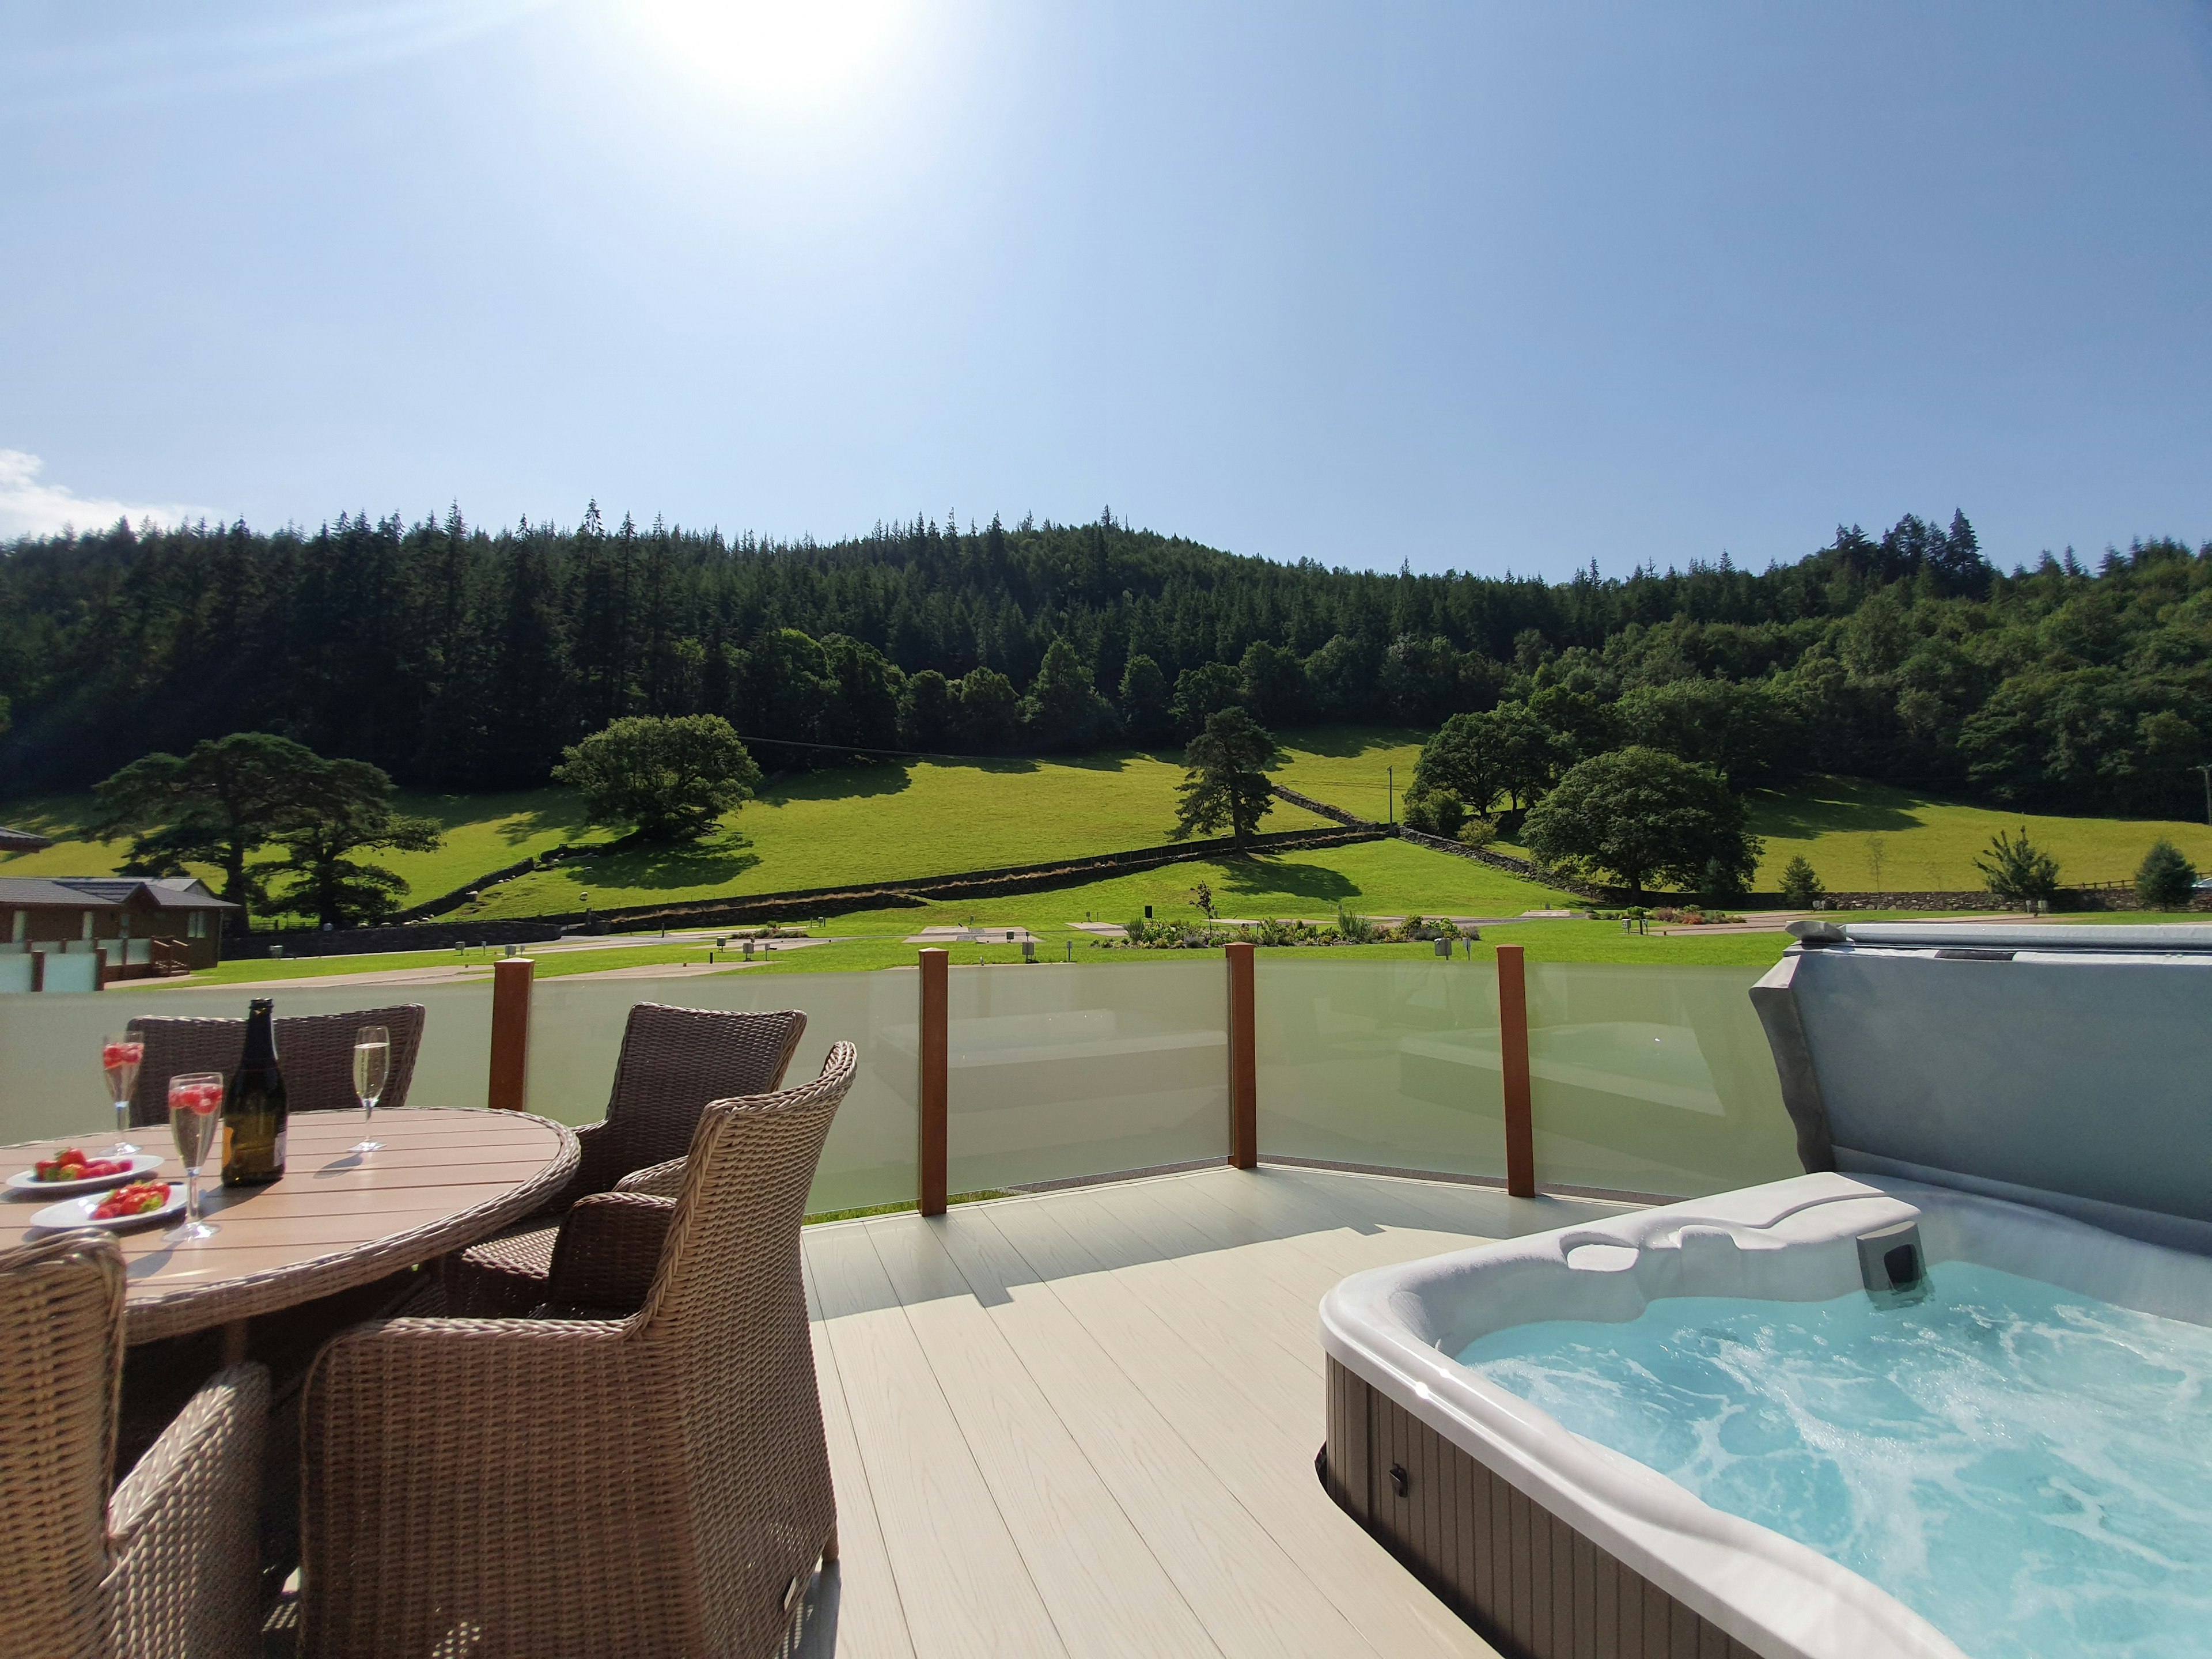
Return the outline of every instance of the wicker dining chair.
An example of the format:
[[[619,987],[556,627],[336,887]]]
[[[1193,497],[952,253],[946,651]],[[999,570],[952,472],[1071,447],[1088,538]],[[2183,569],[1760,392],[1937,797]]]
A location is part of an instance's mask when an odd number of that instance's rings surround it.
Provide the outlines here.
[[[13,1659],[246,1659],[260,1651],[259,1509],[269,1396],[267,1370],[258,1364],[231,1366],[204,1384],[111,1496],[124,1338],[125,1267],[112,1236],[81,1229],[0,1252],[0,1401],[5,1401],[6,1433],[0,1437],[0,1646]]]
[[[580,1198],[614,1188],[635,1170],[664,1168],[664,1191],[672,1194],[681,1179],[681,1162],[702,1110],[712,1100],[768,1093],[778,1088],[807,1024],[803,1012],[732,1012],[640,1003],[629,1012],[605,1119],[577,1131],[581,1154],[574,1177],[537,1215],[445,1260],[441,1277],[448,1313],[460,1317],[522,1316],[544,1300],[561,1217]]]
[[[289,1111],[360,1109],[353,1088],[352,1054],[357,1032],[363,1025],[381,1024],[390,1032],[391,1052],[386,1085],[379,1109],[404,1106],[426,1020],[422,1005],[404,1005],[319,1015],[279,1018],[273,1024]],[[167,1088],[169,1079],[185,1072],[214,1071],[228,1076],[239,1067],[247,1022],[231,1018],[138,1017],[128,1021],[127,1031],[145,1045],[141,1070],[131,1098],[131,1118],[133,1127],[167,1124]]]
[[[636,1313],[618,1321],[399,1319],[357,1326],[325,1346],[309,1374],[303,1401],[302,1612],[307,1651],[320,1659],[415,1659],[434,1653],[599,1659],[763,1659],[785,1643],[817,1560],[835,1559],[836,1512],[801,1280],[800,1235],[807,1194],[832,1117],[856,1076],[855,1048],[837,1042],[816,1080],[783,1092],[712,1103],[698,1119],[678,1199],[606,1194],[581,1200],[570,1219],[636,1235],[654,1265]]]

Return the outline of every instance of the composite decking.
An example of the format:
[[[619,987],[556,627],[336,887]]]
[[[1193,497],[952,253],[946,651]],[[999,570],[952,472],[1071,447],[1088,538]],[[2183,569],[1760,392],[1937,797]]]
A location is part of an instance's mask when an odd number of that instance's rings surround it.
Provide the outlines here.
[[[804,1652],[872,1659],[877,1656],[1490,1656],[1494,1652],[1325,1497],[1313,1468],[1324,1433],[1323,1366],[1316,1309],[1327,1288],[1352,1272],[1610,1212],[1608,1206],[1568,1199],[1511,1200],[1492,1188],[1270,1165],[1253,1172],[1217,1169],[963,1205],[927,1222],[910,1213],[809,1227],[804,1242],[810,1310],[839,1510],[842,1560],[818,1580]]]

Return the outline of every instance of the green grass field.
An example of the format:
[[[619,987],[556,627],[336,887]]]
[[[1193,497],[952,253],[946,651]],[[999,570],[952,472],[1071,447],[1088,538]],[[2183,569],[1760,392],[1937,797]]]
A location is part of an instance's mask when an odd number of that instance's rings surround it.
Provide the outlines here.
[[[491,889],[459,919],[519,916],[597,908],[935,875],[1158,844],[1168,839],[1181,770],[1170,758],[1127,752],[1074,761],[865,766],[779,780],[707,841],[681,850],[621,854],[535,872]],[[1767,842],[1758,885],[1771,890],[1790,856],[1804,852],[1831,890],[1974,889],[1980,882],[1972,863],[1996,830],[2021,825],[2056,854],[2066,882],[2127,880],[2153,840],[2167,835],[2203,868],[2212,869],[2212,828],[2195,823],[2022,815],[1946,802],[1863,781],[1821,778],[1798,793],[1753,797],[1753,826]],[[1516,914],[1559,899],[1483,866],[1407,848],[1373,845],[1229,866],[1200,864],[965,908],[988,918],[1043,924],[1091,914],[1113,921],[1145,904],[1178,904],[1199,880],[1209,882],[1227,915],[1329,915],[1339,902],[1376,913]],[[402,809],[435,817],[446,828],[446,844],[434,853],[386,854],[417,902],[562,843],[606,839],[568,791],[549,789],[501,796],[402,794]],[[1407,729],[1329,727],[1286,736],[1276,777],[1291,787],[1364,815],[1383,817],[1388,771],[1401,793],[1410,778],[1421,734]],[[107,874],[125,847],[82,840],[89,796],[21,799],[0,805],[0,820],[58,837],[49,850],[0,859],[0,872],[15,875]],[[1280,802],[1262,827],[1270,830],[1318,827],[1322,821]]]
[[[2172,840],[2202,870],[2212,870],[2212,827],[2201,823],[2044,816],[1943,802],[1864,781],[1821,777],[1788,796],[1764,792],[1752,796],[1753,828],[1766,842],[1757,885],[1763,890],[1778,889],[1782,868],[1798,853],[1808,858],[1825,884],[1834,890],[1954,890],[1979,889],[1984,883],[1973,863],[1999,830],[2016,832],[2024,823],[2035,843],[2056,857],[2065,884],[2131,880],[2143,855],[2160,836]]]
[[[1413,769],[1426,734],[1413,729],[1328,726],[1292,734],[1282,738],[1283,762],[1271,774],[1278,782],[1310,796],[1378,822],[1383,822],[1412,781]]]
[[[624,854],[532,873],[488,892],[472,915],[513,916],[580,911],[587,891],[593,908],[605,909],[720,895],[731,896],[930,876],[1082,856],[1165,842],[1173,829],[1180,767],[1147,755],[1121,753],[1071,763],[904,763],[842,769],[783,779],[726,820],[722,833],[683,850]],[[1280,804],[1264,825],[1271,830],[1328,827],[1325,819]]]
[[[410,902],[452,891],[471,879],[565,843],[605,840],[610,833],[586,823],[580,799],[570,791],[550,789],[506,794],[455,795],[402,791],[398,795],[398,811],[434,818],[444,830],[444,845],[431,853],[386,853],[375,858],[408,881]],[[0,805],[0,822],[53,837],[57,844],[43,851],[0,857],[0,873],[13,876],[90,876],[112,873],[127,852],[127,840],[105,843],[83,838],[82,827],[90,819],[96,803],[90,795],[37,798]],[[213,867],[196,867],[195,872],[213,882],[220,876]]]

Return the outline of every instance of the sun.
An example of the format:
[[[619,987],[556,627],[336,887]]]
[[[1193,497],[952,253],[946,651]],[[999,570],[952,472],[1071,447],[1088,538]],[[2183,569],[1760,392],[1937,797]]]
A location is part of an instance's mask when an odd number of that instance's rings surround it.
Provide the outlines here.
[[[908,8],[906,0],[631,0],[635,16],[686,69],[757,100],[793,104],[813,101],[866,76],[891,54]]]

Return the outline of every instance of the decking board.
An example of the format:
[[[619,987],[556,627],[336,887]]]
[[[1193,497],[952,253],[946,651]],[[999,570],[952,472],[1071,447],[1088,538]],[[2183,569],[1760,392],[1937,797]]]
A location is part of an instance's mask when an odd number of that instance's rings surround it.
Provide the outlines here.
[[[970,1654],[1449,1655],[1482,1659],[1494,1651],[1332,1502],[1313,1474],[1332,1407],[1316,1331],[1319,1297],[1346,1273],[1608,1212],[1607,1206],[1509,1200],[1492,1188],[1267,1166],[1248,1173],[1225,1168],[955,1207],[941,1218],[904,1214],[808,1228],[805,1238],[810,1306],[840,1517],[842,1561],[815,1592],[824,1607],[801,1651],[905,1659]],[[1449,1516],[1431,1517],[1479,1579],[1487,1568]],[[1378,1443],[1373,1470],[1344,1471],[1386,1501],[1388,1460]]]

